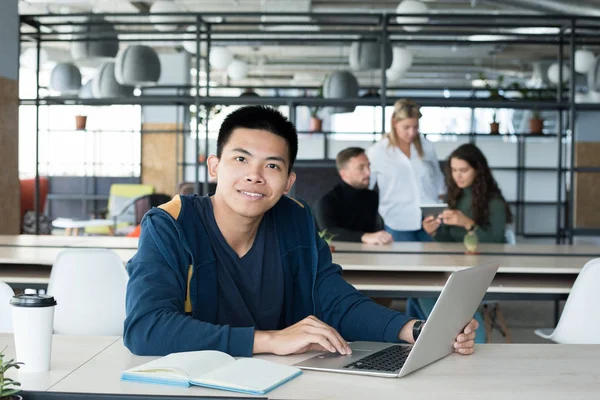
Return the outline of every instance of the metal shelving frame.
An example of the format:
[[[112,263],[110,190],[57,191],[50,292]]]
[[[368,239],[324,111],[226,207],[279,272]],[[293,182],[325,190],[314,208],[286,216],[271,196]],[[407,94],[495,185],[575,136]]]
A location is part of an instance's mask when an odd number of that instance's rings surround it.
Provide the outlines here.
[[[556,46],[558,61],[562,62],[567,50],[571,76],[575,77],[574,60],[575,47],[585,45],[599,45],[600,17],[566,15],[500,14],[445,14],[409,15],[415,18],[427,17],[429,21],[422,23],[402,24],[426,27],[421,31],[407,32],[396,21],[396,17],[408,15],[380,13],[233,13],[170,13],[154,14],[174,19],[161,23],[167,25],[196,26],[196,31],[159,31],[153,28],[158,23],[149,21],[148,14],[87,14],[21,15],[20,41],[35,43],[37,49],[36,84],[36,98],[20,100],[22,105],[36,105],[36,184],[35,211],[39,216],[39,106],[56,104],[107,105],[118,104],[196,106],[204,105],[207,119],[212,106],[219,105],[261,104],[275,106],[287,104],[291,121],[296,122],[296,106],[318,106],[357,105],[386,107],[392,105],[399,98],[398,91],[411,89],[404,87],[389,87],[384,66],[380,67],[380,87],[362,87],[377,89],[380,97],[372,98],[327,99],[311,97],[235,97],[211,96],[210,92],[215,86],[201,85],[198,73],[193,86],[157,86],[156,88],[176,88],[185,95],[159,95],[143,94],[137,97],[93,99],[82,99],[75,97],[40,97],[39,70],[40,51],[43,43],[104,40],[110,33],[76,31],[68,36],[57,27],[80,28],[84,25],[114,25],[120,42],[195,40],[198,55],[201,42],[206,42],[208,54],[212,45],[244,44],[250,46],[259,46],[266,43],[291,46],[311,43],[338,46],[358,41],[377,42],[381,44],[381,56],[385,54],[384,43],[420,45],[452,45],[468,43],[473,46],[490,44]],[[575,172],[600,172],[600,168],[575,168],[563,161],[562,145],[570,142],[570,161],[574,162],[575,117],[578,110],[600,110],[600,104],[575,104],[575,80],[571,79],[568,87],[557,86],[556,101],[506,100],[491,100],[474,98],[410,97],[422,106],[553,110],[557,113],[558,131],[555,136],[558,148],[558,158],[555,170],[558,178],[557,195],[556,243],[573,242],[573,234],[598,234],[597,230],[574,229],[573,213],[574,205],[573,189],[563,200],[562,185],[567,174],[572,189]],[[519,145],[517,175],[517,212],[522,222],[524,183],[524,143],[527,136],[517,135]],[[200,184],[199,167],[200,145],[199,124],[192,130],[197,138],[195,151],[196,191]],[[200,72],[202,67],[206,75],[206,82],[210,81],[210,69],[208,57],[197,56],[195,60],[196,71]],[[536,34],[513,31],[517,28],[536,28],[557,28],[557,33]],[[297,17],[307,18],[311,24],[319,26],[320,30],[310,31],[298,28]],[[475,35],[499,35],[496,40],[469,41],[468,36]],[[261,26],[287,26],[285,30],[261,30]],[[280,88],[317,89],[313,86],[281,86]],[[208,151],[208,127],[206,123],[205,128],[205,151]],[[422,91],[450,89],[446,87],[434,88],[418,87]],[[94,15],[103,16],[103,20],[84,20]],[[207,173],[205,169],[204,192],[208,185]],[[385,127],[385,113],[382,113],[382,127]],[[562,81],[562,69],[559,68],[559,81]],[[191,88],[195,89],[195,95],[188,94]],[[563,207],[564,199],[569,207]],[[39,232],[39,222],[35,230]],[[187,131],[185,126],[181,134]],[[567,221],[563,221],[566,212]]]

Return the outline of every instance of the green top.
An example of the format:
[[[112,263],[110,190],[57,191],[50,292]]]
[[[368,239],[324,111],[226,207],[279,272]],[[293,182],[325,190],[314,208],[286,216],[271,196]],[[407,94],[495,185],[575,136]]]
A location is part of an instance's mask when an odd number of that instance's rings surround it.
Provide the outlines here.
[[[477,226],[475,230],[480,243],[505,243],[506,211],[504,201],[498,197],[493,197],[489,203],[489,224],[483,227]],[[441,224],[436,233],[433,237],[435,241],[444,242],[462,242],[467,232],[465,228],[457,226]],[[469,218],[473,219],[472,204],[472,189],[470,187],[463,189],[462,194],[458,200],[456,208]]]

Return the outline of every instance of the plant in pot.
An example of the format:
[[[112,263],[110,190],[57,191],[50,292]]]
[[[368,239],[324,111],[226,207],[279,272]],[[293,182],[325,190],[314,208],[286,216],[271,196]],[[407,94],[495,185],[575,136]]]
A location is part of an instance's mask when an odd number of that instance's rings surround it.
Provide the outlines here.
[[[490,134],[499,134],[499,123],[497,119],[497,114],[498,110],[494,108],[493,112],[492,121],[490,124]]]
[[[322,127],[323,121],[319,116],[319,112],[321,108],[320,106],[312,106],[314,107],[309,107],[311,117],[310,124],[309,128],[310,132],[322,132]]]
[[[331,252],[333,253],[335,250],[335,246],[331,245],[331,242],[335,236],[335,234],[333,234],[327,231],[327,229],[323,229],[325,230],[319,232],[319,236],[328,244]]]
[[[494,85],[491,84],[489,79],[486,78],[484,74],[480,74],[480,80],[485,81],[485,88],[489,91],[489,95],[488,99],[493,100],[504,100],[505,98],[501,93],[504,80],[504,76],[500,75],[498,76]],[[490,124],[490,134],[499,134],[499,122],[497,118],[498,114],[498,109],[493,109],[493,118]]]
[[[16,362],[12,359],[5,360],[5,356],[4,352],[6,348],[4,348],[0,353],[0,400],[22,400],[22,397],[17,394],[22,391],[19,389],[20,383],[6,377],[6,372],[12,368],[18,369],[24,363]]]
[[[525,87],[516,82],[511,85],[509,89],[517,91],[522,99],[537,101],[551,101],[555,100],[555,91],[551,89],[541,88],[534,89]],[[529,120],[529,128],[530,134],[543,134],[544,120],[541,116],[540,110],[536,108],[531,110],[531,116]]]
[[[533,109],[532,112],[531,117],[529,120],[529,124],[530,134],[543,134],[544,121],[541,117],[540,111],[537,109]]]
[[[311,117],[309,130],[312,132],[322,132],[322,127],[323,121],[321,117],[320,119],[319,113],[322,107],[320,106],[309,106],[310,113]],[[317,93],[317,98],[323,98],[323,89],[321,85]]]

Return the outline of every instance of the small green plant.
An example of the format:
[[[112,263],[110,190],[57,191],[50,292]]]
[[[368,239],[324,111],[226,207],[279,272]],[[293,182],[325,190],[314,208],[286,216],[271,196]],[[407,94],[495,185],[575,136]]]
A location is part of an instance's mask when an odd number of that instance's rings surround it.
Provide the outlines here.
[[[206,105],[200,104],[199,108],[200,112],[198,113],[196,112],[195,105],[190,106],[190,116],[193,118],[197,117],[197,121],[199,125],[204,125],[206,121]],[[209,120],[220,114],[224,107],[219,105],[213,105],[215,106],[210,106],[209,111]]]
[[[480,80],[484,81],[485,88],[489,91],[489,100],[504,100],[505,98],[501,92],[503,90],[504,76],[500,75],[497,77],[495,85],[492,86],[489,79],[482,73],[480,73],[479,78]],[[498,109],[493,109],[493,123],[498,123],[497,116]]]
[[[319,232],[319,236],[328,244],[330,244],[333,239],[336,235],[331,233],[327,232],[327,229],[322,230],[324,231]]]
[[[5,360],[4,352],[6,347],[0,352],[0,399],[7,399],[21,391],[22,390],[17,388],[21,384],[9,378],[5,377],[6,371],[12,368],[19,369],[23,363],[19,362],[15,362],[13,359]]]

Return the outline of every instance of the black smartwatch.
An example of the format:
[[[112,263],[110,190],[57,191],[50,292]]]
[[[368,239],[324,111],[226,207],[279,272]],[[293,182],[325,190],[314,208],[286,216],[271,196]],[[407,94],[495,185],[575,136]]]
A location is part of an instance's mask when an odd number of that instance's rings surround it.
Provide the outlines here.
[[[414,342],[415,340],[415,343],[419,336],[423,326],[425,322],[424,320],[417,320],[414,324],[412,330]]]

